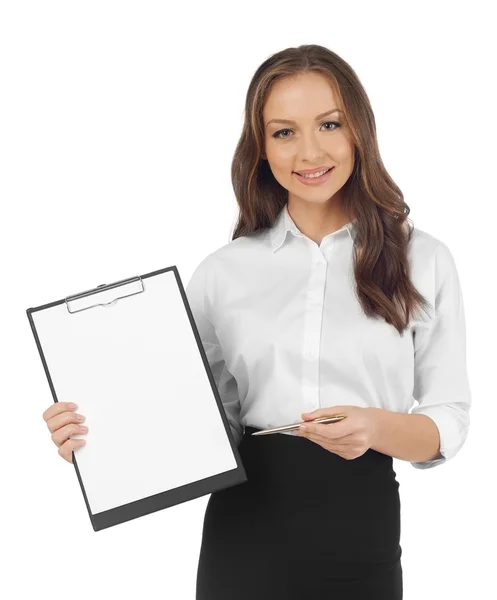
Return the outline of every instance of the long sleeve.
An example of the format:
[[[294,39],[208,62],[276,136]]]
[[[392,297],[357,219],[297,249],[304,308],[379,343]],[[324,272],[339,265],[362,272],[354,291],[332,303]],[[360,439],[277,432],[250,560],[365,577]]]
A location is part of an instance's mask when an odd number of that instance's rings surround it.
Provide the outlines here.
[[[239,445],[243,436],[242,428],[239,421],[240,405],[236,380],[227,369],[220,344],[215,332],[214,326],[206,313],[206,280],[207,261],[205,258],[195,270],[185,290],[211,370],[237,446]]]
[[[455,456],[465,442],[470,422],[469,413],[471,402],[471,395],[466,364],[466,337],[465,318],[462,292],[457,271],[452,254],[444,242],[439,242],[435,255],[435,300],[433,321],[428,329],[415,331],[415,350],[414,397],[420,404],[411,410],[411,414],[424,414],[433,419],[439,430],[441,455],[433,460],[422,462],[412,462],[413,467],[420,469],[431,468],[443,463]]]

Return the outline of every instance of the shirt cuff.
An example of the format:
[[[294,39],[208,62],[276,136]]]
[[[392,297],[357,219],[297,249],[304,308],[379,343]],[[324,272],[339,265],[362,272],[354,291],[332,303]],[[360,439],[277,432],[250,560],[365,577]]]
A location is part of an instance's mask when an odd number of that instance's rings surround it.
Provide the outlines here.
[[[432,405],[430,406],[417,406],[411,412],[411,414],[423,414],[431,418],[435,423],[438,429],[440,438],[440,456],[432,460],[420,462],[411,462],[412,466],[419,469],[428,469],[444,463],[455,456],[463,444],[466,436],[467,427],[463,432],[459,426],[459,421],[452,405]]]

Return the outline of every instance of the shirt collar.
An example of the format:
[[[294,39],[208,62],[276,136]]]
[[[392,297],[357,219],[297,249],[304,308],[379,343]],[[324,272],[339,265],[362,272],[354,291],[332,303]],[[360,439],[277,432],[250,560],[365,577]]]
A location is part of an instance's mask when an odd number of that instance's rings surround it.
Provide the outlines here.
[[[275,220],[272,227],[270,229],[270,236],[273,254],[279,249],[286,240],[286,236],[289,231],[294,235],[301,238],[303,235],[297,227],[289,213],[287,203],[286,203]],[[340,234],[338,232],[347,231],[352,241],[354,241],[356,236],[356,225],[357,219],[353,219],[352,221],[346,224],[332,234],[333,235]]]

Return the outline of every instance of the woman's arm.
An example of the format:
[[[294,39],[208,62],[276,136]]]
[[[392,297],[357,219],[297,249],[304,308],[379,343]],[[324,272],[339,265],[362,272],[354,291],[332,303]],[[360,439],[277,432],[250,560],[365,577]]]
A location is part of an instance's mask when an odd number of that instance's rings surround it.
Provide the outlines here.
[[[371,448],[381,453],[400,459],[412,462],[423,462],[443,458],[440,453],[440,438],[438,429],[434,421],[426,415],[420,414],[409,414],[391,411],[375,407],[368,407],[367,410],[374,411],[374,417],[376,421],[376,436]]]
[[[411,464],[417,469],[426,469],[441,465],[455,456],[465,442],[470,424],[469,413],[472,401],[466,365],[466,336],[464,302],[457,269],[451,252],[443,242],[439,242],[435,252],[434,284],[434,313],[429,327],[414,328],[414,382],[413,397],[420,404],[412,409],[410,414],[381,414],[379,420],[382,424],[383,436],[379,438],[379,445],[411,457]],[[437,429],[440,436],[437,442]]]

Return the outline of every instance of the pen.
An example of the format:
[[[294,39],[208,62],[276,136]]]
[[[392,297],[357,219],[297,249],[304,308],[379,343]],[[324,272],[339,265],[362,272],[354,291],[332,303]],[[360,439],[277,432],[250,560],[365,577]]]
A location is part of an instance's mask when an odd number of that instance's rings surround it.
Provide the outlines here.
[[[315,419],[311,421],[304,421],[300,423],[277,427],[277,428],[266,429],[252,433],[251,435],[255,436],[260,435],[266,435],[279,432],[286,431],[297,430],[300,424],[311,423],[328,423],[337,422],[342,420],[347,417],[347,415],[340,414],[327,417],[323,417]]]

